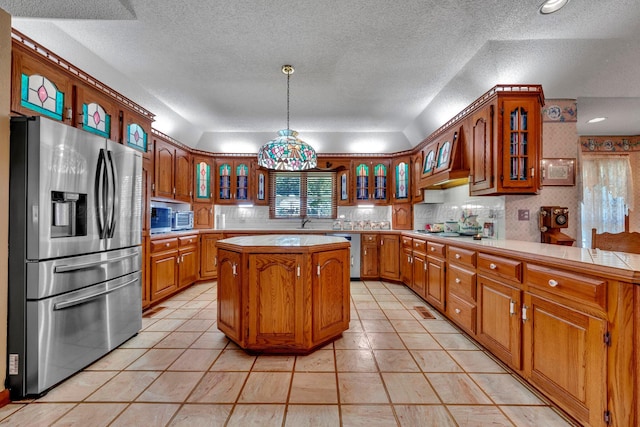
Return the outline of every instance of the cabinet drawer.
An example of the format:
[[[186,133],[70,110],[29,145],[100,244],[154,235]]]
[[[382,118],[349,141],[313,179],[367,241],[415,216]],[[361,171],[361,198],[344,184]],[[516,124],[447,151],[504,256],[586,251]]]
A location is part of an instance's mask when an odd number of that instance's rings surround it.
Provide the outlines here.
[[[461,326],[474,334],[476,333],[476,305],[465,301],[450,293],[447,303],[447,314],[449,318]]]
[[[402,246],[404,247],[411,248],[413,243],[413,239],[410,237],[405,236],[401,236],[402,242]]]
[[[363,234],[361,235],[362,243],[374,242],[377,243],[377,235],[375,234]]]
[[[179,242],[179,247],[182,247],[194,245],[197,243],[197,235],[190,235],[188,236],[182,236],[178,238]]]
[[[413,239],[413,248],[414,252],[419,252],[423,254],[426,254],[426,242],[425,240]]]
[[[447,257],[450,262],[467,265],[471,267],[476,267],[476,252],[472,250],[465,249],[453,246],[447,246]]]
[[[522,281],[523,263],[520,261],[516,261],[511,259],[479,253],[477,259],[478,270],[493,275],[498,276],[502,278],[521,283]]]
[[[607,294],[607,282],[598,278],[580,275],[569,272],[531,264],[527,264],[527,279],[530,292],[538,294],[542,296],[546,295],[555,296],[566,298],[568,303],[584,304],[599,308],[606,311],[607,301],[606,292]]]
[[[432,256],[443,258],[445,257],[445,246],[446,245],[437,243],[431,242],[427,242],[427,255]]]
[[[151,251],[152,253],[159,252],[167,250],[176,249],[178,246],[178,238],[171,238],[167,239],[152,240],[150,243]]]
[[[448,273],[448,286],[449,292],[470,302],[476,302],[476,273],[458,267],[454,265],[450,265]]]

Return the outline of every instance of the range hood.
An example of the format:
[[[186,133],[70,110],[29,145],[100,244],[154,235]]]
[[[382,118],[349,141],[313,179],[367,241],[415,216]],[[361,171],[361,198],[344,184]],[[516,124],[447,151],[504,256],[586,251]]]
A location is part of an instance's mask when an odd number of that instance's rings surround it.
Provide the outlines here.
[[[460,126],[447,130],[438,136],[431,142],[427,144],[423,150],[423,172],[419,184],[421,189],[444,189],[466,184],[468,183],[469,175],[469,167],[464,168],[463,153],[463,128]]]

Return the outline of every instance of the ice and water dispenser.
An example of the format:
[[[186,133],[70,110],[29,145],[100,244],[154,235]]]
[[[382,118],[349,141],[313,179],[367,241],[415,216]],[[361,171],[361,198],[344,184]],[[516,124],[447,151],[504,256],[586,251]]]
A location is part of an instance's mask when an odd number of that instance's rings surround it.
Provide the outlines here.
[[[82,236],[87,235],[87,198],[86,194],[69,192],[51,191],[52,208],[51,217],[51,238],[63,237]]]

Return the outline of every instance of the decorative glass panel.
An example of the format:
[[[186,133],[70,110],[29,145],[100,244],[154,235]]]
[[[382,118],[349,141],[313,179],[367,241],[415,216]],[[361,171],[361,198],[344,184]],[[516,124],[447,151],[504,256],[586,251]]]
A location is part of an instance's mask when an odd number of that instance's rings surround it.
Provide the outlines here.
[[[369,167],[365,164],[361,164],[356,167],[356,200],[369,200]]]
[[[59,91],[54,83],[42,76],[36,74],[29,76],[21,74],[21,105],[46,116],[58,120],[63,120],[64,100],[64,93]]]
[[[127,126],[127,145],[128,145],[143,152],[147,152],[147,134],[139,124],[133,123]]]
[[[224,200],[231,200],[231,166],[228,164],[222,164],[219,168],[219,199]]]
[[[433,170],[435,163],[435,154],[434,150],[430,150],[425,159],[423,174],[430,174]]]
[[[210,189],[210,165],[204,161],[196,164],[196,173],[195,177],[196,181],[196,198],[201,199],[209,199],[211,194]]]
[[[341,194],[340,196],[341,200],[348,200],[348,182],[347,178],[348,178],[346,173],[342,173],[340,177],[341,185]]]
[[[438,159],[437,163],[436,168],[439,168],[445,166],[445,168],[448,164],[450,155],[451,145],[450,141],[446,141],[445,143],[440,146],[438,153]]]
[[[383,200],[387,199],[387,170],[386,166],[382,164],[379,164],[374,167],[375,184],[374,187],[375,187],[374,198],[377,200]]]
[[[236,189],[236,200],[248,200],[248,181],[249,169],[246,164],[239,164],[236,168],[236,178],[237,182]]]
[[[83,104],[83,129],[109,139],[110,136],[110,115],[107,114],[103,107],[96,103],[92,103],[88,104]]]
[[[527,112],[524,108],[520,107],[510,111],[510,145],[509,149],[510,157],[510,180],[515,181],[526,181],[528,178],[528,133]]]
[[[265,190],[265,179],[266,181],[265,173],[261,172],[258,172],[257,187],[257,200],[263,201],[266,197]]]
[[[408,199],[409,175],[409,164],[405,162],[401,162],[396,165],[395,172],[395,199]]]

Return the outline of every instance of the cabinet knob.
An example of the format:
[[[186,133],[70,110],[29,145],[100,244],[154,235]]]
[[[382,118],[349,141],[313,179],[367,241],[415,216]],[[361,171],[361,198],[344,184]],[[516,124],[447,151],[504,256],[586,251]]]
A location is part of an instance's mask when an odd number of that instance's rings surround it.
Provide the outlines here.
[[[430,250],[433,252],[435,252],[436,248],[435,250],[435,247],[431,247]]]
[[[170,243],[166,243],[165,246],[168,247],[170,246]]]
[[[455,283],[460,284],[461,282],[462,281],[458,278],[456,278],[455,281]]]
[[[457,253],[456,252],[455,257],[456,259],[460,259],[461,257],[461,255]]]
[[[493,263],[492,262],[489,266],[489,268],[493,270],[497,269],[497,265]]]
[[[457,308],[454,310],[456,314],[460,314],[461,312],[461,310]]]
[[[558,284],[559,283],[555,280],[551,279],[548,282],[549,286],[554,287],[556,287]]]

